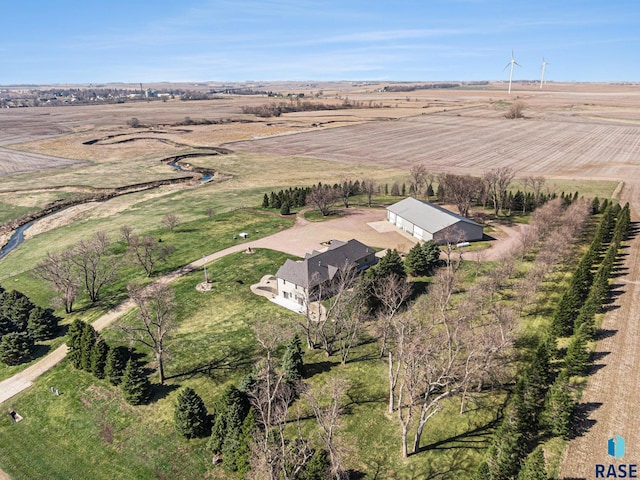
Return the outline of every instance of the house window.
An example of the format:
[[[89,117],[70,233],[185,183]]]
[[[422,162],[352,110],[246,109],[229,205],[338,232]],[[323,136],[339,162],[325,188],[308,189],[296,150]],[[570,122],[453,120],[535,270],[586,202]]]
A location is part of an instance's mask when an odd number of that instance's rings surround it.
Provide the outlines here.
[[[285,292],[287,291],[283,292],[283,295],[285,299],[289,299],[291,295],[290,292]]]

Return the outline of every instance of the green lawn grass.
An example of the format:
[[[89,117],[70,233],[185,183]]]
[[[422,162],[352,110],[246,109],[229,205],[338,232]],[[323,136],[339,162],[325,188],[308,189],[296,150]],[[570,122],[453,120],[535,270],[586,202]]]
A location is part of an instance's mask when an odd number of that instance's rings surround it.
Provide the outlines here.
[[[119,390],[83,372],[73,370],[66,361],[37,380],[34,386],[0,407],[12,407],[26,418],[22,423],[12,424],[9,417],[0,423],[0,466],[15,478],[71,478],[80,472],[88,478],[202,478],[209,469],[203,447],[207,439],[186,441],[175,434],[172,421],[173,407],[178,386],[191,386],[201,395],[209,409],[225,385],[237,382],[251,370],[257,349],[251,326],[259,322],[276,322],[287,326],[301,317],[251,293],[248,286],[265,274],[274,272],[289,256],[274,251],[258,250],[253,255],[233,254],[211,263],[208,270],[213,281],[211,292],[196,292],[195,285],[202,280],[201,272],[191,273],[173,284],[178,301],[177,323],[171,355],[167,362],[168,385],[156,391],[155,400],[148,406],[132,407],[125,404]],[[459,404],[453,399],[428,425],[423,438],[424,451],[407,459],[401,459],[399,429],[395,416],[387,416],[386,363],[377,358],[376,344],[364,344],[355,350],[350,362],[341,367],[338,357],[327,358],[319,351],[305,352],[305,362],[309,367],[309,384],[319,384],[329,375],[344,375],[351,380],[344,423],[340,435],[348,451],[347,467],[365,473],[364,478],[426,478],[433,473],[445,473],[451,478],[464,478],[474,469],[490,436],[497,407],[503,400],[502,394],[477,396],[465,415],[458,414]],[[112,345],[124,340],[119,329],[111,328],[103,333]],[[304,429],[312,435],[315,428],[314,420],[304,420]],[[48,386],[55,386],[63,393],[58,397],[51,394]]]

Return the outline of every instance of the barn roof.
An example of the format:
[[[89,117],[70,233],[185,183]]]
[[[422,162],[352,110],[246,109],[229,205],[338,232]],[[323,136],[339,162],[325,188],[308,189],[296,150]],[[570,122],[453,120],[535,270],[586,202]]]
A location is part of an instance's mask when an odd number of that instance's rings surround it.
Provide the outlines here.
[[[432,234],[457,223],[462,222],[477,226],[481,225],[469,219],[438,206],[431,203],[418,200],[412,197],[408,197],[388,207],[387,210],[406,220]]]

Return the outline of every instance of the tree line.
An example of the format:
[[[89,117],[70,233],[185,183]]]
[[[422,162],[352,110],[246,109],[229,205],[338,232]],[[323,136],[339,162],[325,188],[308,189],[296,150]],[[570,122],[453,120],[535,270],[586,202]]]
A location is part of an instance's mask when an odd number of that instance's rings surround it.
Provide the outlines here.
[[[408,183],[394,182],[389,189],[389,183],[377,184],[370,177],[362,180],[344,179],[332,185],[319,183],[310,187],[297,187],[263,195],[262,207],[281,209],[281,213],[288,214],[291,208],[308,205],[314,207],[324,216],[329,215],[335,204],[341,202],[345,209],[350,207],[352,197],[366,194],[367,204],[371,208],[373,196],[377,193],[379,195],[404,197],[408,195],[427,200],[436,200],[441,203],[450,203],[455,205],[462,216],[468,216],[472,207],[492,208],[495,216],[530,213],[548,201],[558,197],[557,192],[544,192],[545,179],[541,177],[527,177],[521,180],[524,189],[513,189],[515,173],[509,166],[489,170],[480,177],[445,173],[437,175],[428,172],[425,166],[421,164],[411,166]],[[580,193],[566,194],[562,192],[559,196],[566,206],[577,199]]]
[[[567,439],[577,432],[576,417],[577,398],[571,378],[585,373],[590,357],[588,341],[593,339],[596,332],[594,317],[602,308],[609,291],[609,281],[621,243],[626,237],[630,222],[629,206],[612,205],[605,200],[600,206],[599,200],[592,203],[591,208],[592,213],[602,213],[589,248],[580,259],[553,317],[550,331],[539,338],[531,356],[520,366],[512,396],[508,403],[502,420],[494,435],[484,462],[480,465],[473,479],[503,480],[514,478],[521,480],[547,480],[547,473],[543,450],[538,443],[555,436]],[[569,336],[569,343],[562,357],[557,347],[557,338]],[[575,305],[575,299],[580,299],[580,305]]]

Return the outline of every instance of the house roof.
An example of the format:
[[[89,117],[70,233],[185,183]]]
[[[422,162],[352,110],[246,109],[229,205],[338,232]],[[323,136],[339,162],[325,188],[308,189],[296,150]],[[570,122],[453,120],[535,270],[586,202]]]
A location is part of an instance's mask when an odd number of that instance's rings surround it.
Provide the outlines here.
[[[327,250],[323,252],[314,251],[310,254],[306,254],[304,260],[299,261],[287,260],[278,270],[276,277],[307,288],[315,286],[333,278],[340,269],[346,266],[350,267],[355,265],[357,261],[373,253],[374,249],[352,238],[347,242],[332,240]]]
[[[430,233],[435,233],[459,222],[467,223],[472,225],[481,226],[481,225],[471,220],[431,203],[418,200],[412,197],[408,197],[388,207],[387,210],[406,220]]]

